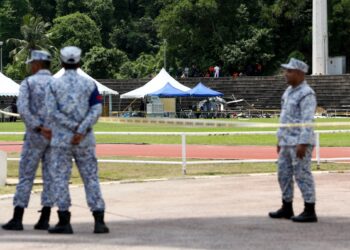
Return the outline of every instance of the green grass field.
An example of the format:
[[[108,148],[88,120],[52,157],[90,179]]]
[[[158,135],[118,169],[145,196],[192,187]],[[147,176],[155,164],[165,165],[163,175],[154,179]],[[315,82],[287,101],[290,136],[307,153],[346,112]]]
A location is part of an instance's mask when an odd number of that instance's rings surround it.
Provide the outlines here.
[[[112,132],[226,132],[249,131],[276,131],[276,128],[263,128],[235,127],[230,128],[224,127],[194,127],[169,125],[135,124],[111,123],[101,122],[95,125],[95,131]],[[188,136],[186,140],[188,144],[215,145],[276,145],[276,139],[274,135],[240,135],[236,136]],[[135,136],[129,135],[96,135],[97,143],[128,143],[167,144],[180,144],[181,140],[180,136],[155,136],[139,135]],[[328,146],[332,147],[339,146],[350,146],[350,133],[346,134],[323,134],[320,136],[321,146]],[[24,131],[24,125],[20,122],[14,123],[0,123],[0,131],[7,132],[20,132]],[[241,120],[232,119],[231,121],[235,122],[244,122],[273,123],[277,124],[278,120],[271,118],[258,118],[254,119]],[[318,124],[333,122],[350,122],[348,118],[328,118],[324,119],[316,119]],[[0,135],[0,141],[22,141],[23,136],[19,135]],[[323,127],[318,127],[317,130],[327,130],[350,129],[350,126],[327,126]],[[225,121],[230,121],[226,119]]]

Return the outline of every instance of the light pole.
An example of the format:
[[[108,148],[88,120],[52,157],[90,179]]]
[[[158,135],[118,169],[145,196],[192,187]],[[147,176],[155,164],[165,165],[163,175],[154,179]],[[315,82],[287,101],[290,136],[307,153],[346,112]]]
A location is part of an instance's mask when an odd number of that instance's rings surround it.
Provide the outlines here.
[[[3,72],[2,57],[2,49],[3,41],[0,41],[0,72],[2,73]]]
[[[312,75],[326,75],[328,70],[327,68],[328,66],[328,28],[327,5],[327,0],[313,0],[313,11],[312,15],[313,20],[312,39]]]

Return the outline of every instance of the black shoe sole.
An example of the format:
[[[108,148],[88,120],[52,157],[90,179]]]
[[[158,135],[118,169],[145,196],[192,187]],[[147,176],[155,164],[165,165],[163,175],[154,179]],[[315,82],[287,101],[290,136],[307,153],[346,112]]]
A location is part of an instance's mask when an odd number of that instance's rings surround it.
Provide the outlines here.
[[[106,230],[94,230],[94,233],[97,234],[104,234],[109,233],[109,229],[104,229]]]
[[[22,231],[25,229],[23,228],[6,228],[2,227],[3,230],[12,231]]]
[[[48,229],[48,233],[53,234],[72,234],[74,233],[72,228],[70,227],[68,228],[50,228]]]
[[[291,220],[294,222],[299,223],[317,223],[318,221],[317,217],[316,219],[311,219],[301,220],[297,220],[292,218]]]
[[[49,229],[49,225],[45,226],[39,226],[35,225],[34,228],[36,230],[48,230]]]
[[[288,216],[290,217],[286,216],[283,216],[279,217],[281,216],[277,216],[271,215],[269,212],[269,217],[273,219],[285,219],[289,220],[295,215]]]

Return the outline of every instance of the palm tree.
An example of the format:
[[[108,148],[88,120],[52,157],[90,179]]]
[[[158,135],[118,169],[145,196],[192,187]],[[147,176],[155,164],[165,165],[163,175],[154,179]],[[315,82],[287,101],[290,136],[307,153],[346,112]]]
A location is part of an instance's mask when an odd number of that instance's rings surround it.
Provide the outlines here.
[[[35,17],[30,15],[26,15],[23,19],[23,24],[21,27],[21,32],[23,39],[10,38],[6,42],[14,45],[15,47],[10,53],[10,57],[13,57],[14,62],[23,61],[28,57],[31,51],[36,49],[45,50],[49,50],[53,54],[55,54],[57,50],[53,45],[46,33],[47,29],[52,25],[48,22],[44,22],[41,17]]]

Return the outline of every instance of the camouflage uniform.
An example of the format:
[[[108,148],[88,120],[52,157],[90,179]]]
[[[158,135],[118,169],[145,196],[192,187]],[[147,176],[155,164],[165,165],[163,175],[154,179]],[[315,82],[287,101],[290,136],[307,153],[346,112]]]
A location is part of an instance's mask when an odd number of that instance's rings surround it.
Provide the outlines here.
[[[52,170],[51,174],[55,184],[56,204],[60,211],[67,211],[71,204],[69,192],[69,182],[72,166],[72,158],[74,158],[80,174],[83,180],[88,205],[92,211],[103,211],[105,206],[100,189],[98,176],[97,161],[95,154],[95,138],[93,132],[92,127],[96,122],[102,111],[101,98],[94,82],[77,74],[76,70],[66,70],[63,76],[59,78],[47,88],[46,104],[47,106],[53,133],[51,142],[52,154]],[[71,141],[75,133],[86,135],[79,145],[72,145]]]
[[[278,178],[282,193],[283,199],[287,202],[291,202],[293,198],[293,174],[302,194],[305,202],[310,203],[315,203],[315,189],[314,180],[311,171],[311,160],[314,143],[314,132],[312,127],[292,127],[288,128],[280,128],[277,134],[278,140],[278,144],[281,148],[279,153],[278,166]],[[280,119],[280,124],[308,123],[312,123],[314,119],[314,115],[316,108],[316,98],[315,93],[305,81],[297,87],[288,87],[282,97],[282,107]],[[296,156],[296,146],[299,144],[306,144],[308,145],[305,157],[301,159]]]
[[[19,96],[17,101],[18,111],[24,121],[26,128],[24,144],[22,149],[21,158],[19,165],[19,180],[13,202],[14,206],[26,208],[28,205],[31,191],[39,161],[42,160],[43,192],[42,191],[41,201],[42,205],[49,207],[53,206],[53,201],[50,195],[51,184],[52,184],[49,173],[49,162],[50,150],[49,146],[50,142],[38,132],[34,129],[40,126],[49,127],[47,119],[47,110],[45,104],[45,91],[48,84],[54,80],[49,70],[39,70],[36,74],[29,77],[22,82],[20,88]]]

